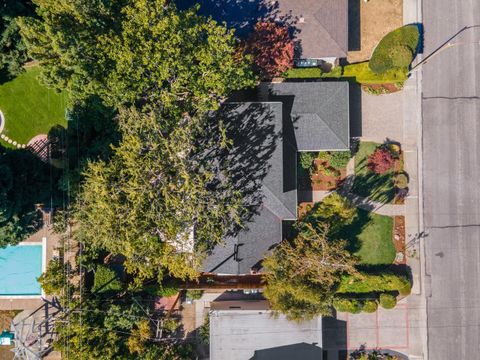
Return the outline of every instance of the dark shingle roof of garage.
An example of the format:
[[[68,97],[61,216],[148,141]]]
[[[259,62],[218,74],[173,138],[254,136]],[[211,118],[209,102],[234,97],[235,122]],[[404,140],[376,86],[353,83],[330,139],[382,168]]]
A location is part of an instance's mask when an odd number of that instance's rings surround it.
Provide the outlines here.
[[[278,84],[264,84],[269,90],[271,100],[277,100],[284,96],[293,98],[290,111],[291,120],[294,128],[297,150],[302,151],[337,150],[349,150],[349,87],[348,82],[286,82]]]

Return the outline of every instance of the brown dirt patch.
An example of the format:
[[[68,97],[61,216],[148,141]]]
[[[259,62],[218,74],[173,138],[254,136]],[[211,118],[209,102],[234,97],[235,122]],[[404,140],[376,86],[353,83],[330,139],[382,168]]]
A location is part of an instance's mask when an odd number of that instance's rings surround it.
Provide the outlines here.
[[[394,222],[393,241],[396,252],[399,253],[399,252],[403,253],[403,261],[395,261],[395,264],[406,264],[406,259],[405,228],[405,216],[394,216]]]
[[[360,14],[350,14],[349,28],[350,36],[360,36],[360,39],[356,39],[355,43],[359,42],[360,48],[356,51],[349,51],[347,59],[350,63],[359,62],[369,60],[374,49],[379,42],[386,34],[403,25],[403,0],[371,0],[366,3],[360,0],[355,0],[360,3],[359,10]],[[351,11],[358,11],[356,7],[350,6]]]

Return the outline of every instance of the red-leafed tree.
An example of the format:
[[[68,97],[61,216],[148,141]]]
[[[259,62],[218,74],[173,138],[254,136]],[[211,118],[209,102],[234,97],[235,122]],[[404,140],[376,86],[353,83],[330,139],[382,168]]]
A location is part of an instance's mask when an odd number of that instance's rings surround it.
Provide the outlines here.
[[[381,148],[377,148],[368,158],[367,167],[372,171],[379,174],[383,174],[393,168],[395,161],[391,153],[388,149]]]
[[[246,46],[246,51],[253,55],[255,65],[257,69],[263,76],[270,77],[277,76],[289,69],[293,66],[294,50],[294,42],[287,27],[271,22],[258,22],[255,27],[253,32],[247,41]]]

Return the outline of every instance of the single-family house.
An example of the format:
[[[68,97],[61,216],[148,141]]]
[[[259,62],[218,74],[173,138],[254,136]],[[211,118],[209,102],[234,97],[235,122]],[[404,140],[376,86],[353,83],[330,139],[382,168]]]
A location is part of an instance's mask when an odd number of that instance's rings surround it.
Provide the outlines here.
[[[236,35],[242,38],[248,37],[256,23],[260,21],[274,21],[288,26],[296,43],[295,62],[297,66],[317,66],[325,62],[335,65],[339,59],[347,57],[348,45],[348,0],[241,0],[229,1],[207,0],[176,0],[177,6],[181,9],[185,9],[198,3],[200,7],[200,14],[210,16],[218,22],[225,23],[230,28],[235,29]]]
[[[287,82],[278,84],[264,83],[257,89],[256,101],[225,102],[217,114],[226,124],[229,137],[234,141],[229,155],[230,171],[244,192],[244,207],[251,213],[239,231],[229,235],[223,244],[215,247],[203,263],[203,273],[238,275],[257,273],[261,270],[261,263],[264,256],[286,237],[290,222],[297,220],[297,156],[300,151],[334,151],[348,150],[350,137],[349,126],[349,82]]]

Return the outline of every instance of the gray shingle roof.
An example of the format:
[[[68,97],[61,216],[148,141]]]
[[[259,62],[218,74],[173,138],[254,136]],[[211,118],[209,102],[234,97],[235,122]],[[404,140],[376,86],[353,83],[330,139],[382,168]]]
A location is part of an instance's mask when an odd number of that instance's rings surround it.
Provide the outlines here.
[[[251,216],[236,236],[229,236],[223,245],[217,246],[203,263],[203,271],[224,274],[246,274],[262,260],[266,253],[283,239],[282,221],[296,219],[297,194],[296,173],[296,158],[298,150],[348,150],[349,143],[348,82],[304,82],[300,83],[262,84],[258,90],[258,99],[263,102],[224,103],[217,116],[225,122],[228,136],[234,141],[228,155],[231,173],[238,178],[233,180],[245,193],[244,206],[251,212]]]
[[[349,87],[348,82],[287,82],[278,84],[261,84],[268,88],[270,95],[269,99],[276,100],[283,96],[294,97],[290,113],[294,127],[297,150],[302,151],[335,150],[347,150],[349,146]]]
[[[246,310],[235,310],[218,310],[210,312],[210,360],[264,360],[268,359],[283,360],[288,359],[311,360],[321,360],[323,343],[322,318],[320,317],[300,322],[288,321],[284,315],[273,316],[272,311]]]

